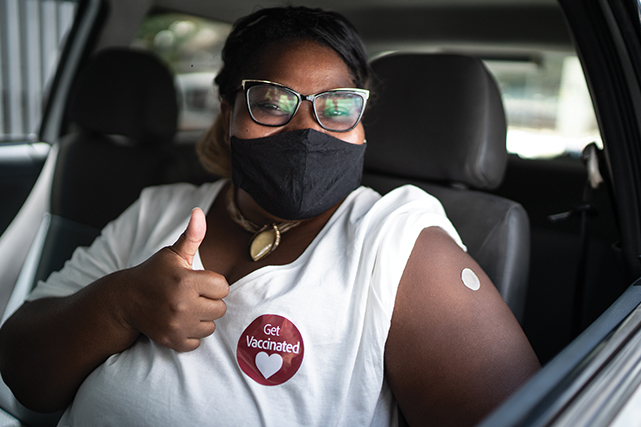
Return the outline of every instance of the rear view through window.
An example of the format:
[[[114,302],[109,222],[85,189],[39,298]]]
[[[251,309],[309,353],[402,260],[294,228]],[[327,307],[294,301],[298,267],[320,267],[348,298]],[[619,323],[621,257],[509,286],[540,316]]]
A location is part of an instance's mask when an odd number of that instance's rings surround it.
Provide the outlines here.
[[[565,155],[578,157],[585,146],[591,142],[596,142],[598,146],[603,147],[590,97],[579,61],[575,54],[556,52],[545,52],[536,57],[513,60],[487,60],[486,64],[499,83],[502,94],[508,122],[507,148],[510,152],[525,158],[549,158]]]
[[[218,113],[219,107],[218,97],[214,89],[213,79],[222,64],[220,55],[224,41],[231,28],[229,24],[182,14],[164,13],[148,16],[140,27],[132,46],[153,51],[168,65],[174,74],[180,102],[179,131],[204,130],[209,127]]]

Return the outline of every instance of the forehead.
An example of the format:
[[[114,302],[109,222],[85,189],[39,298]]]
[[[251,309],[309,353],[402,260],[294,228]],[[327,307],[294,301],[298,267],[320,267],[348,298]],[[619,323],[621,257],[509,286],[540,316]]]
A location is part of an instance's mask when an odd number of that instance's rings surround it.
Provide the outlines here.
[[[254,70],[248,78],[273,81],[287,86],[303,94],[309,94],[340,87],[350,87],[354,85],[353,79],[348,67],[337,52],[328,47],[313,41],[297,41],[284,44],[279,44],[269,47],[261,54]]]

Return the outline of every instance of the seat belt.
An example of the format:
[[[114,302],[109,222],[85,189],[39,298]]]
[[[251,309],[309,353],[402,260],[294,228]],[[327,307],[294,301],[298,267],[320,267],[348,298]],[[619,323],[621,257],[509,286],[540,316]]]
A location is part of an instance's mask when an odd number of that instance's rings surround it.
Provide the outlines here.
[[[599,166],[599,150],[595,143],[590,143],[584,149],[581,157],[586,167],[587,177],[583,193],[582,204],[585,208],[580,213],[580,234],[579,238],[580,246],[580,252],[579,261],[577,267],[576,281],[573,304],[572,333],[573,338],[579,335],[582,330],[582,317],[587,278],[586,273],[587,261],[589,245],[588,230],[588,224],[589,218],[598,214],[596,207],[593,203],[594,193],[597,188],[604,182]]]
[[[584,297],[586,286],[586,269],[589,243],[588,234],[588,226],[589,218],[597,215],[598,211],[596,207],[593,203],[594,193],[597,188],[605,181],[600,171],[600,161],[599,163],[600,150],[594,142],[587,145],[582,152],[581,158],[586,168],[587,178],[584,187],[580,204],[569,211],[549,216],[548,219],[552,222],[557,222],[578,216],[580,220],[579,243],[579,258],[577,266],[573,299],[571,329],[572,339],[580,334],[582,330],[582,318]]]

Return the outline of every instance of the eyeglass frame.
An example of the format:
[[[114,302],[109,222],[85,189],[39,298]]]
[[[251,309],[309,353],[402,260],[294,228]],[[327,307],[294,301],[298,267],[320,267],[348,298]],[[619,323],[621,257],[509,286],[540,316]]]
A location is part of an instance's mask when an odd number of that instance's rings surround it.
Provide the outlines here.
[[[252,120],[259,125],[271,127],[277,127],[286,126],[295,116],[303,101],[311,101],[315,121],[324,129],[331,132],[348,132],[354,129],[360,122],[365,111],[370,93],[368,89],[352,88],[337,88],[324,91],[315,94],[303,95],[288,87],[279,83],[265,80],[243,79],[238,90],[243,90],[247,109]],[[282,124],[275,125],[260,123],[254,116],[250,107],[249,92],[250,88],[261,84],[275,86],[286,90],[292,93],[297,97],[298,101],[297,105],[294,111],[286,122]],[[363,99],[363,104],[359,115],[354,125],[347,129],[343,130],[337,130],[328,128],[322,124],[318,117],[314,100],[323,95],[332,92],[349,92],[354,93]]]

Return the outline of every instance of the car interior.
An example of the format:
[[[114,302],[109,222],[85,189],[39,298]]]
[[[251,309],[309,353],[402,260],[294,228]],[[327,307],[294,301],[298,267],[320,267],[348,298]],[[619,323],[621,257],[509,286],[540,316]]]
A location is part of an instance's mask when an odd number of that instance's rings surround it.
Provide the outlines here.
[[[375,72],[373,98],[364,118],[368,143],[363,183],[383,193],[406,183],[415,184],[439,198],[471,254],[490,276],[525,332],[544,366],[611,305],[634,279],[621,257],[621,241],[606,160],[600,141],[550,155],[532,156],[514,149],[510,142],[528,142],[538,151],[550,140],[546,127],[550,110],[577,109],[552,102],[545,94],[550,85],[558,91],[561,77],[542,79],[528,96],[540,103],[528,108],[523,94],[532,75],[555,67],[567,74],[576,51],[561,8],[554,0],[510,1],[437,1],[325,1],[295,3],[338,10],[354,23],[363,38]],[[38,137],[52,148],[0,158],[0,184],[13,190],[2,195],[0,242],[0,305],[5,306],[3,320],[18,307],[36,283],[61,267],[77,246],[90,244],[107,222],[117,217],[146,186],[177,182],[201,183],[216,179],[201,168],[194,148],[216,111],[216,104],[189,94],[183,72],[168,65],[164,51],[145,48],[142,33],[160,22],[189,22],[184,16],[213,20],[227,32],[231,22],[256,8],[253,1],[150,0],[138,2],[112,0],[80,2],[75,13],[86,18],[91,25],[76,21],[68,34],[83,39],[80,45],[67,44],[52,87],[57,97],[49,99]],[[0,387],[0,407],[28,425],[49,425],[61,414],[46,416],[30,412],[14,400],[4,383]],[[526,135],[519,119],[533,107],[536,131]],[[189,102],[205,105],[196,118],[185,114]],[[206,58],[204,68],[213,68],[204,80],[210,84],[216,63]],[[163,30],[156,29],[154,43],[161,45]],[[198,66],[198,57],[192,56],[186,62]]]
[[[501,183],[507,162],[505,115],[498,88],[494,80],[478,58],[451,54],[420,53],[416,54],[391,54],[377,58],[372,64],[380,86],[365,123],[368,142],[363,183],[383,193],[406,183],[417,185],[438,198],[467,246],[468,251],[487,273],[518,320],[522,320],[526,293],[529,258],[529,224],[527,214],[519,204],[495,195],[475,190],[495,188]]]

